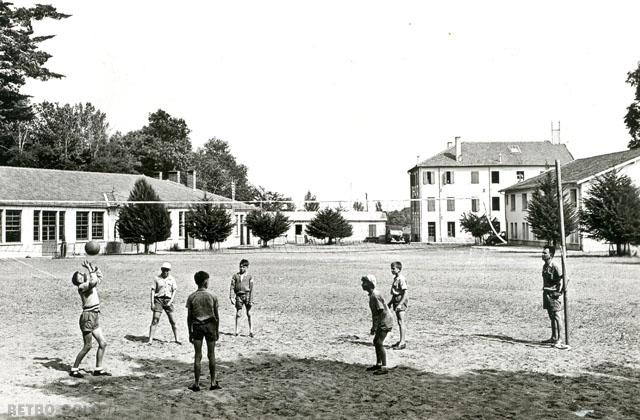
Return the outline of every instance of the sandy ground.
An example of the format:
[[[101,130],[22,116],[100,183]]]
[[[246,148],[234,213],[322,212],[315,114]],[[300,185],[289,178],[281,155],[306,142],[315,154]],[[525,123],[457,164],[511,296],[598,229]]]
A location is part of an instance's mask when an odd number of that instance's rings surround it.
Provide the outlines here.
[[[467,248],[443,249],[429,247],[386,250],[382,247],[361,252],[291,253],[249,251],[245,254],[176,254],[165,256],[101,256],[93,259],[104,270],[105,280],[99,289],[102,302],[101,322],[109,343],[104,363],[114,377],[74,379],[66,375],[82,343],[77,323],[82,306],[69,278],[79,265],[80,259],[0,259],[0,414],[36,414],[38,409],[54,417],[147,418],[409,418],[464,419],[479,418],[640,418],[640,261],[636,259],[574,256],[569,259],[570,350],[558,350],[538,343],[550,335],[548,320],[542,308],[540,255]],[[401,260],[409,283],[408,344],[406,351],[387,351],[391,372],[385,376],[373,376],[364,369],[375,362],[366,293],[360,289],[360,275],[374,273],[386,297],[391,284],[390,261]],[[211,289],[221,303],[221,338],[216,349],[221,390],[194,393],[186,389],[192,382],[193,349],[186,339],[186,296],[196,288],[191,277],[200,268],[212,274]],[[154,276],[163,260],[172,262],[179,286],[176,313],[184,345],[171,344],[172,335],[166,316],[162,317],[153,347],[144,344],[151,316],[148,293]],[[241,257],[249,258],[256,283],[254,317],[256,336],[249,339],[246,318],[242,319],[241,336],[233,337],[234,310],[228,300],[229,279]],[[96,344],[81,367],[92,370]],[[386,340],[389,345],[397,341],[397,327]],[[208,382],[208,370],[203,362],[203,381]]]

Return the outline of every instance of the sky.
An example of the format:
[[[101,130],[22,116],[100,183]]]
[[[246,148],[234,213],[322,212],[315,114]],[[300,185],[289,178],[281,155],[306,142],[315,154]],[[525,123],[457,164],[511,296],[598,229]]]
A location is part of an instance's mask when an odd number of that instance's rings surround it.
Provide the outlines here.
[[[149,114],[161,108],[189,124],[194,150],[213,137],[227,141],[238,161],[248,166],[250,182],[301,200],[309,189],[321,200],[382,200],[386,208],[409,198],[409,168],[440,151],[457,135],[464,141],[539,141],[551,139],[551,122],[561,123],[561,140],[577,158],[627,149],[629,136],[622,118],[633,99],[633,89],[624,81],[640,60],[639,2],[539,1],[321,1],[212,1],[117,0],[103,1],[64,0],[47,2],[73,17],[60,21],[43,22],[36,27],[38,32],[57,35],[41,45],[52,57],[46,67],[67,77],[59,80],[29,82],[24,90],[36,100],[69,103],[90,102],[108,115],[111,132],[137,130],[147,123]],[[18,5],[30,5],[30,1],[13,1]]]

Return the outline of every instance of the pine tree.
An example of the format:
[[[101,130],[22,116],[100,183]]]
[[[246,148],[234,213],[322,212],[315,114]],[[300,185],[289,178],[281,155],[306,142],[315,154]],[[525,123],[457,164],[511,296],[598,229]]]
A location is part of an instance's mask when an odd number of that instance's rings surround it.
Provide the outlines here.
[[[227,210],[219,206],[215,206],[205,197],[202,204],[194,204],[186,215],[185,222],[185,227],[186,231],[190,236],[208,243],[209,249],[213,249],[213,243],[219,243],[225,241],[231,233],[235,225],[232,221],[231,216]]]
[[[356,211],[361,212],[365,210],[365,207],[363,203],[358,201],[355,201],[353,204],[353,209]]]
[[[640,61],[638,64],[638,68],[632,72],[628,72],[626,82],[634,88],[634,100],[627,108],[627,113],[625,114],[624,121],[628,129],[631,139],[628,145],[629,149],[634,149],[640,147]]]
[[[528,212],[525,220],[530,224],[533,234],[539,239],[545,240],[549,243],[555,246],[561,239],[558,205],[558,196],[555,178],[549,171],[540,181],[537,188],[534,192],[528,206]],[[565,233],[567,236],[578,230],[578,224],[579,220],[576,211],[575,206],[568,201],[563,187],[563,206]]]
[[[144,251],[146,255],[149,251],[149,245],[158,242],[163,241],[169,238],[171,234],[171,222],[168,210],[164,204],[160,203],[154,204],[138,203],[124,205],[120,211],[117,226],[119,235],[125,243],[140,243],[144,244]],[[141,178],[135,184],[129,196],[128,201],[137,202],[160,201],[160,198],[149,183],[145,179]]]
[[[288,231],[290,224],[288,217],[279,212],[272,213],[258,210],[254,210],[247,215],[246,220],[247,227],[257,236],[262,240],[262,247],[268,247],[268,241],[272,240],[282,235]]]
[[[307,211],[318,211],[319,207],[319,203],[315,201],[317,196],[313,195],[312,195],[311,191],[308,191],[305,196],[304,198],[305,202],[304,205],[304,209]]]
[[[329,240],[328,244],[332,244],[335,238],[343,238],[352,236],[353,232],[352,226],[345,220],[340,211],[328,208],[326,208],[318,212],[306,228],[306,233],[315,238],[322,239],[328,238]]]
[[[583,231],[591,238],[615,244],[617,255],[624,255],[624,245],[640,243],[640,195],[638,190],[633,184],[630,178],[625,175],[618,175],[614,170],[595,178],[588,192],[588,196],[584,200],[584,209],[579,212]]]

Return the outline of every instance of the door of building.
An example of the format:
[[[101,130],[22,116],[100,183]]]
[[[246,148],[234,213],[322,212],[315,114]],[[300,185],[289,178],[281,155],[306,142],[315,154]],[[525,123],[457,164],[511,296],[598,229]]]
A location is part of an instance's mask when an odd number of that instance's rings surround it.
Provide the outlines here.
[[[435,222],[428,222],[428,242],[435,242],[436,238],[436,229]]]

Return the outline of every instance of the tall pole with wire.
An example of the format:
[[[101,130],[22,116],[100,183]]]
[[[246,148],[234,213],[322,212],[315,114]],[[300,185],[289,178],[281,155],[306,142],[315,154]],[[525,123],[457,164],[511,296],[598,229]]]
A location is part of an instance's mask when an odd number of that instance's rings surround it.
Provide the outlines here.
[[[563,300],[564,317],[565,337],[565,344],[569,346],[569,324],[567,298],[567,285],[568,281],[566,267],[566,245],[563,203],[564,198],[562,188],[560,163],[557,159],[555,162],[558,197],[558,206],[560,227],[561,245],[562,280]]]

